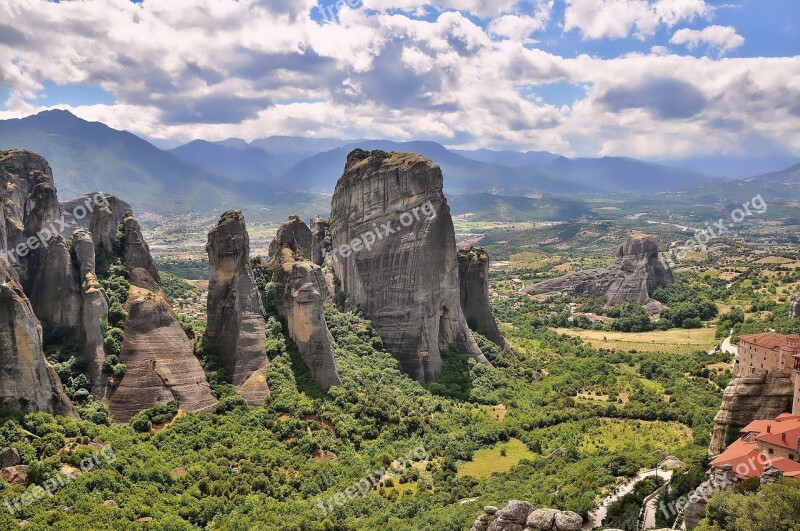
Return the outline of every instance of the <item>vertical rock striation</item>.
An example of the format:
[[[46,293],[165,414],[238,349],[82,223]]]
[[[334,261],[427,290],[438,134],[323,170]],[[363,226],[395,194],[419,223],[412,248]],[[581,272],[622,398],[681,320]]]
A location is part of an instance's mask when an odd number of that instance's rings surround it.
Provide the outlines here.
[[[278,247],[277,254],[270,264],[276,289],[276,305],[279,313],[286,319],[289,333],[310,370],[315,384],[324,390],[342,383],[333,357],[331,343],[331,336],[326,323],[323,306],[328,294],[328,288],[321,268],[310,261],[301,258],[293,232],[282,228],[274,242]],[[292,219],[287,224],[296,224]]]
[[[302,258],[311,259],[312,253],[312,233],[308,226],[298,216],[291,216],[288,221],[282,224],[278,230],[277,234],[270,244],[269,253],[271,259],[277,257],[283,244],[289,245],[294,253],[302,256]]]
[[[724,391],[722,405],[714,419],[714,426],[709,451],[713,455],[718,455],[724,451],[729,430],[743,427],[753,421],[775,418],[780,414],[791,410],[794,391],[790,371],[775,371],[757,370],[752,373],[739,368]]]
[[[242,213],[238,211],[229,211],[222,215],[217,225],[209,234],[206,248],[210,265],[210,279],[207,309],[208,320],[205,338],[214,348],[237,389],[251,405],[263,405],[269,393],[266,372],[269,362],[266,351],[266,340],[265,321],[259,305],[259,298],[249,257],[249,238]]]
[[[142,234],[141,229],[138,223],[129,212],[123,219],[122,254],[123,262],[129,270],[140,268],[146,270],[155,281],[160,284],[160,277],[154,262],[150,253],[149,247]]]
[[[797,294],[793,299],[790,305],[790,311],[789,318],[800,319],[800,294]]]
[[[458,251],[458,256],[461,302],[461,307],[469,326],[484,336],[507,352],[511,350],[506,340],[501,333],[491,309],[489,290],[489,269],[490,261],[488,253],[482,248],[472,248]]]
[[[126,373],[111,393],[109,407],[116,422],[127,422],[139,411],[174,400],[178,401],[183,411],[194,412],[206,410],[216,403],[200,363],[194,355],[192,344],[179,324],[159,285],[145,269],[135,267],[130,273],[130,291],[126,306],[127,315],[124,328],[125,332],[120,361],[126,365]]]
[[[311,221],[310,231],[312,236],[310,261],[319,266],[323,265],[326,255],[328,251],[327,246],[326,239],[330,232],[330,221],[324,219],[319,216],[315,216]]]
[[[359,149],[349,154],[344,172],[337,184],[332,203],[331,229],[333,241],[333,265],[350,308],[361,308],[372,321],[388,349],[398,360],[405,373],[422,382],[434,382],[441,374],[443,365],[441,351],[453,346],[464,356],[489,364],[469,331],[461,309],[454,229],[448,205],[443,193],[443,177],[440,168],[429,160],[416,154],[404,153],[367,152]],[[357,251],[338,254],[342,246],[357,240]]]

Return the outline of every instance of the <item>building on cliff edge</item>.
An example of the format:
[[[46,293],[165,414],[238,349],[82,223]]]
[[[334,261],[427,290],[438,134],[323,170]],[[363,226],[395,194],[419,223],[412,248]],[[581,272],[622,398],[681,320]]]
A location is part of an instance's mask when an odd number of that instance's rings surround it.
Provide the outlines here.
[[[742,336],[738,354],[735,361],[734,373],[752,374],[758,371],[786,371],[790,373],[794,391],[794,395],[792,403],[792,415],[800,415],[800,335],[785,335],[769,332]]]

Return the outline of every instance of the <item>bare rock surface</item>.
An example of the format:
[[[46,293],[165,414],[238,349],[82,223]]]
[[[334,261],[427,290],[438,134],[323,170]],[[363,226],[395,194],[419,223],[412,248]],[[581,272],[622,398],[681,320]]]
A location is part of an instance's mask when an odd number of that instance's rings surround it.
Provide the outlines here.
[[[328,295],[327,283],[319,266],[302,258],[300,253],[293,250],[290,243],[286,242],[282,244],[271,264],[276,291],[276,305],[279,313],[286,319],[289,332],[303,358],[310,370],[315,384],[323,390],[342,383],[333,357],[330,333],[326,324],[323,305]]]
[[[358,149],[349,154],[344,172],[337,184],[332,201],[331,229],[333,245],[333,265],[350,309],[361,308],[372,321],[387,349],[399,362],[405,373],[422,382],[434,382],[441,375],[443,364],[441,351],[454,346],[462,356],[488,364],[467,326],[461,307],[454,229],[448,204],[443,193],[443,176],[439,167],[420,155],[405,153],[368,152]],[[352,254],[334,255],[343,245],[352,243],[357,238],[371,238],[370,245],[358,245]]]
[[[753,421],[774,418],[784,412],[790,411],[794,393],[790,371],[772,371],[758,370],[753,373],[739,369],[723,393],[723,402],[714,420],[714,426],[709,451],[713,455],[719,455],[725,448],[726,434],[730,428],[741,428]]]
[[[303,258],[311,259],[312,255],[312,233],[310,229],[303,220],[296,216],[293,216],[278,229],[276,237],[272,241],[270,245],[269,252],[270,258],[276,258],[283,245],[288,245],[295,254],[301,253]]]
[[[506,340],[501,333],[491,309],[489,289],[489,269],[490,261],[488,253],[482,248],[473,248],[458,251],[461,305],[462,309],[469,326],[499,346],[507,352],[511,350]]]
[[[484,507],[484,514],[478,516],[470,531],[581,531],[583,524],[582,516],[571,511],[562,511],[549,508],[535,509],[533,505],[525,501],[511,500],[503,509],[499,510],[493,506]]]
[[[112,392],[109,402],[109,407],[115,420],[119,422],[128,422],[138,411],[175,400],[179,401],[182,411],[195,412],[206,410],[216,403],[199,361],[194,355],[192,345],[177,320],[160,287],[146,270],[137,267],[130,272],[130,291],[126,306],[127,315],[124,328],[125,332],[120,361],[126,365],[126,373]]]
[[[310,231],[312,236],[310,260],[318,266],[322,266],[328,251],[326,241],[327,236],[330,234],[330,221],[324,219],[319,216],[315,216],[311,221]]]
[[[800,293],[794,297],[792,302],[790,306],[790,318],[794,318],[796,319],[800,318]]]
[[[142,234],[140,226],[131,214],[126,214],[123,220],[123,239],[122,248],[123,262],[129,270],[140,268],[146,270],[155,281],[160,284],[160,277],[154,262],[150,253],[149,247]]]
[[[269,362],[266,351],[266,323],[259,304],[259,297],[249,257],[249,236],[246,229],[244,216],[238,211],[229,211],[222,215],[217,225],[209,234],[206,248],[209,257],[210,275],[208,302],[208,323],[205,338],[216,350],[223,365],[232,379],[232,383],[251,405],[263,405],[269,393],[266,372]]]
[[[579,271],[565,276],[537,283],[525,288],[525,292],[535,294],[560,293],[569,292],[581,296],[605,296],[608,307],[633,302],[640,304],[651,314],[658,313],[660,305],[649,297],[649,291],[658,286],[674,283],[672,271],[666,263],[660,259],[656,242],[652,236],[634,232],[619,248],[615,263],[605,269]]]

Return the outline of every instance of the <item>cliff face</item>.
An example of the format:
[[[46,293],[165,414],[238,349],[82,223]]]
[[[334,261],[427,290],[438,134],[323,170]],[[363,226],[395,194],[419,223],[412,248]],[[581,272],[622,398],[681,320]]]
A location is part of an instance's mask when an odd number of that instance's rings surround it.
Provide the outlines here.
[[[5,254],[9,251],[8,227],[20,221],[18,217],[9,224],[4,213],[12,210],[6,192],[10,183],[8,171],[0,170],[0,202],[10,207],[0,210],[0,407],[19,411],[32,410],[77,417],[75,410],[67,397],[55,372],[48,364],[43,352],[42,329],[20,284],[18,274]],[[6,163],[10,157],[5,153],[0,153],[0,162]],[[15,162],[9,162],[5,168],[14,167]],[[20,230],[22,225],[16,225],[12,229]]]
[[[269,362],[266,352],[266,342],[265,321],[259,305],[259,298],[249,257],[249,237],[242,212],[230,211],[222,215],[217,226],[209,233],[206,249],[209,257],[210,269],[206,339],[216,350],[235,387],[253,405],[262,405],[269,394],[266,372]]]
[[[140,268],[146,270],[157,283],[160,283],[160,277],[149,250],[149,247],[143,236],[139,225],[132,215],[128,214],[122,220],[123,227],[122,246],[123,262],[129,270]]]
[[[112,390],[109,405],[112,415],[117,422],[127,422],[139,411],[174,400],[178,401],[182,410],[190,412],[204,411],[216,403],[199,360],[194,356],[192,344],[179,324],[162,290],[146,270],[136,267],[130,273],[130,291],[126,306],[127,316],[124,328],[125,332],[120,361],[126,365],[126,372],[119,384]]]
[[[526,288],[524,292],[538,294],[570,292],[580,296],[605,296],[608,306],[620,305],[629,302],[634,302],[643,306],[648,313],[654,314],[660,310],[660,305],[649,297],[649,291],[658,286],[674,283],[673,273],[666,263],[660,260],[657,245],[652,237],[639,233],[632,233],[619,249],[615,263],[605,269],[583,271],[537,283]]]
[[[448,205],[443,193],[443,177],[440,168],[427,159],[415,154],[355,151],[348,156],[344,173],[337,183],[332,202],[331,228],[333,243],[333,265],[350,308],[360,307],[372,321],[388,349],[398,360],[405,373],[422,382],[434,382],[442,372],[441,350],[454,346],[464,356],[489,364],[469,331],[461,309],[454,229]],[[342,246],[356,242],[353,252],[342,251]]]
[[[738,370],[724,392],[722,405],[714,420],[714,426],[709,451],[713,455],[717,455],[724,451],[726,436],[729,428],[741,428],[753,421],[777,417],[779,414],[790,411],[794,393],[790,371],[757,371],[752,374]]]
[[[322,266],[324,262],[327,250],[325,240],[330,232],[330,222],[316,215],[311,221],[311,227],[310,227],[312,238],[310,260],[318,266]]]
[[[796,318],[796,319],[800,318],[800,293],[794,297],[792,302],[790,306],[790,318]]]
[[[276,242],[279,247],[278,254],[270,264],[273,271],[273,281],[276,287],[276,305],[279,313],[286,319],[289,332],[298,347],[300,353],[310,370],[315,384],[323,390],[342,383],[333,357],[331,345],[331,336],[326,324],[323,305],[327,297],[328,288],[320,266],[302,258],[293,246],[295,241],[290,230],[279,230]]]
[[[508,352],[510,348],[500,331],[491,309],[489,290],[489,256],[484,249],[471,248],[458,251],[461,304],[462,309],[469,326]]]
[[[312,233],[308,226],[297,216],[292,217],[279,228],[276,237],[272,240],[269,250],[270,258],[277,257],[283,244],[289,245],[294,253],[302,254],[302,258],[311,259],[312,253]]]

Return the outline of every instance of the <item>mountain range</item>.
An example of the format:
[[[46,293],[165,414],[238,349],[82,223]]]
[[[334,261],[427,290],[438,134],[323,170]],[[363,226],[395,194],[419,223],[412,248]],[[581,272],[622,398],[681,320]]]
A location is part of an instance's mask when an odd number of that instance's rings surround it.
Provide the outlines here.
[[[458,211],[474,207],[494,208],[516,218],[547,219],[564,215],[584,217],[590,212],[582,203],[581,195],[673,193],[676,197],[701,198],[745,195],[763,186],[781,198],[800,194],[791,189],[797,178],[797,169],[738,180],[715,178],[692,170],[621,157],[585,158],[572,159],[553,153],[480,150],[451,150],[433,141],[354,140],[277,136],[250,141],[234,138],[218,142],[199,140],[165,151],[129,132],[116,130],[101,123],[82,120],[67,111],[50,110],[25,118],[0,121],[0,149],[27,149],[41,154],[51,162],[61,195],[68,198],[95,189],[125,197],[138,211],[166,215],[178,213],[205,212],[236,207],[255,211],[254,220],[281,221],[289,212],[307,216],[328,211],[330,196],[344,166],[348,153],[355,149],[416,152],[441,165],[445,178],[445,188]]]

